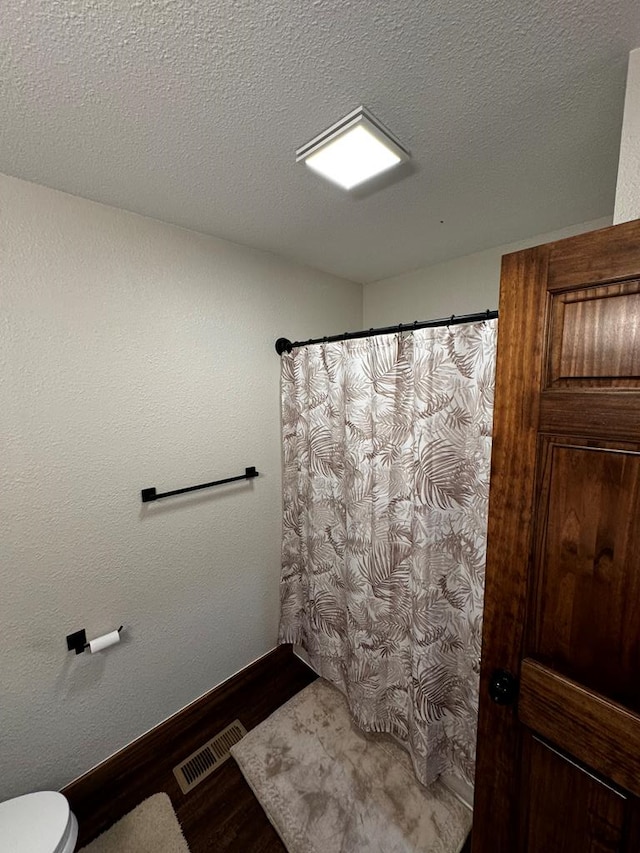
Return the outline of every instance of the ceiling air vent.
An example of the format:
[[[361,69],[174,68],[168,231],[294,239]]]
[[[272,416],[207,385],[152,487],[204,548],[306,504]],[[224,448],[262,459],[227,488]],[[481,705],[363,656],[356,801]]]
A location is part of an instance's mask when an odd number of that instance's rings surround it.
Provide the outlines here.
[[[183,794],[187,793],[226,761],[230,756],[230,748],[241,740],[246,733],[246,730],[239,720],[235,720],[227,727],[189,756],[172,770]]]

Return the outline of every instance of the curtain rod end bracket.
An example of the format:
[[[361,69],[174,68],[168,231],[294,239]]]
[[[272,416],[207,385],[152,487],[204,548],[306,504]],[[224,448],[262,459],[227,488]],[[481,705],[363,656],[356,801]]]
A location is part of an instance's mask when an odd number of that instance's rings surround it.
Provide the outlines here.
[[[285,352],[290,353],[293,348],[291,341],[288,339],[282,337],[277,339],[275,343],[275,347],[277,354],[281,356]]]

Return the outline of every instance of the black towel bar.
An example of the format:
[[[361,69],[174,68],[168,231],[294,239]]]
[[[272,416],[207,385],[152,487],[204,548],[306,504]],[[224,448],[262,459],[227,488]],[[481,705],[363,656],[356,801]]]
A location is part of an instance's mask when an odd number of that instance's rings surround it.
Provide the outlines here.
[[[253,466],[245,468],[245,473],[239,476],[227,478],[198,485],[170,491],[158,494],[155,487],[148,488],[141,490],[141,494],[142,502],[148,502],[167,497],[194,491],[228,483],[241,480],[250,479],[260,475]]]

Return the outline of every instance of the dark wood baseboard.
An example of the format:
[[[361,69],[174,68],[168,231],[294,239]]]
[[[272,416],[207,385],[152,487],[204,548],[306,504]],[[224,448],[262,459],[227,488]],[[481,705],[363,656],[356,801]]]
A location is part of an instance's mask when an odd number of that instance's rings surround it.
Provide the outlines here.
[[[315,674],[293,654],[289,645],[276,648],[64,788],[62,792],[68,799],[80,825],[79,846],[86,844],[149,796],[164,790],[170,796],[192,852],[211,850],[280,850],[284,849],[241,776],[235,762],[227,762],[186,796],[182,794],[172,773],[174,766],[235,719],[239,719],[249,731],[315,678]]]

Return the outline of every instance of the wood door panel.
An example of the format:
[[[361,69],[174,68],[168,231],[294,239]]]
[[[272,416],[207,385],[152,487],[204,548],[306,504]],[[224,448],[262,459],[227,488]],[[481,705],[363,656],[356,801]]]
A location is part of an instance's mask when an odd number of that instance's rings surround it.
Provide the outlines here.
[[[551,292],[565,289],[615,281],[637,277],[640,267],[638,259],[640,253],[639,234],[638,220],[583,234],[576,237],[558,241],[542,247],[549,252],[549,271],[546,283],[546,289]]]
[[[640,853],[640,220],[505,256],[502,266],[481,675],[472,853],[612,853]],[[509,703],[505,670],[521,681],[518,703]]]
[[[599,773],[636,796],[640,796],[640,719],[639,715],[531,659],[525,659],[522,664],[518,715],[521,722]]]
[[[640,281],[634,280],[626,282],[552,294],[551,317],[548,347],[549,358],[548,371],[548,387],[640,387]]]
[[[543,391],[540,396],[539,423],[539,431],[549,433],[565,433],[583,437],[607,438],[613,441],[628,441],[640,443],[640,419],[636,408],[633,404],[633,392],[627,391],[593,390],[576,389]]]
[[[527,649],[528,653],[593,689],[640,710],[640,526],[640,453],[635,450],[591,444],[570,444],[557,437],[541,440],[539,452],[543,467],[537,523],[533,594],[530,609]]]
[[[515,760],[519,747],[518,719],[513,708],[482,701],[488,694],[489,682],[493,668],[504,667],[518,673],[525,617],[531,509],[534,493],[538,412],[534,393],[523,393],[517,400],[510,391],[515,387],[525,390],[541,382],[543,373],[544,309],[546,294],[527,286],[528,279],[546,278],[547,253],[533,250],[505,256],[502,262],[499,329],[497,358],[503,369],[497,370],[492,457],[492,485],[489,500],[486,583],[484,614],[476,779],[473,812],[487,816],[484,820],[475,821],[472,836],[472,853],[514,853],[512,840],[517,830],[517,814],[511,809]],[[514,452],[510,437],[513,433],[519,436],[518,452]],[[491,819],[497,806],[502,816],[500,820]],[[516,639],[505,645],[504,634]]]
[[[522,788],[525,795],[522,802],[519,852],[524,853],[621,853],[625,850],[625,827],[628,822],[630,809],[627,797],[599,780],[532,735],[524,734],[522,773]]]

